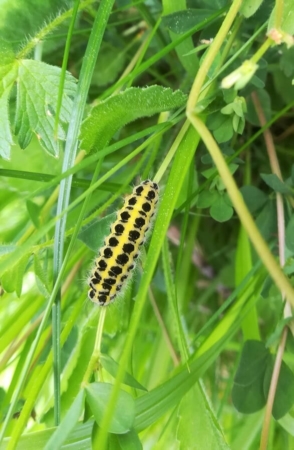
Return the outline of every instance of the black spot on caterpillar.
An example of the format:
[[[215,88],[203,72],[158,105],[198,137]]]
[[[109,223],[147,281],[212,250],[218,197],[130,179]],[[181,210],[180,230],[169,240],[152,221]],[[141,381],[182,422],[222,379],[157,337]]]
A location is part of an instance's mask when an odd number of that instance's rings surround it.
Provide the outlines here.
[[[150,227],[150,222],[155,213],[156,206],[158,202],[158,194],[159,188],[157,184],[150,180],[145,180],[133,189],[133,193],[125,198],[123,207],[118,211],[116,220],[111,226],[109,235],[104,239],[104,245],[100,250],[97,258],[88,283],[90,287],[88,294],[90,300],[102,306],[110,304],[123,288],[126,282],[130,278],[135,265],[134,261],[139,255],[139,248],[144,243],[146,234]]]

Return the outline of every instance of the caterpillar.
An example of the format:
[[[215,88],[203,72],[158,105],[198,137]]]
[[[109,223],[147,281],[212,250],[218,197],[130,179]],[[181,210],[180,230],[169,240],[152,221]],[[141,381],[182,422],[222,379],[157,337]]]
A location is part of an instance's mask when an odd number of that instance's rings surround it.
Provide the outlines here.
[[[158,197],[159,187],[156,183],[148,179],[142,182],[134,188],[132,194],[125,198],[123,207],[117,213],[116,221],[110,226],[110,234],[105,238],[103,247],[99,250],[99,254],[95,261],[95,265],[90,275],[88,296],[91,301],[101,306],[109,305],[121,291],[132,274],[135,265],[135,261],[138,257],[140,247],[144,244],[147,231],[149,230],[151,221],[155,213]]]

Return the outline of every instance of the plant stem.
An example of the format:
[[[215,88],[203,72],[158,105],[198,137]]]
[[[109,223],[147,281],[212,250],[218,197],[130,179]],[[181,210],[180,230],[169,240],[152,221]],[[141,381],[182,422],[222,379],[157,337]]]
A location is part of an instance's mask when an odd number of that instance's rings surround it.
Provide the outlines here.
[[[283,356],[287,337],[288,329],[286,326],[283,331],[276,358],[272,376],[270,386],[267,402],[263,425],[260,446],[260,450],[267,450],[267,445],[269,433],[271,416],[272,411],[278,382]]]
[[[55,19],[39,31],[26,45],[16,56],[17,59],[24,59],[34,48],[37,44],[41,41],[56,28],[61,25],[64,21],[68,19],[72,16],[74,8],[72,8],[62,14],[58,15]],[[85,9],[96,0],[86,0],[80,4],[79,10]]]
[[[81,388],[83,388],[87,386],[89,382],[89,380],[99,360],[99,359],[101,352],[101,345],[103,330],[104,322],[105,320],[107,307],[100,307],[100,314],[99,319],[96,336],[93,352],[86,371],[81,384]]]
[[[113,4],[115,0],[102,0],[99,6],[84,58],[76,95],[74,101],[72,114],[67,135],[62,170],[64,172],[73,166],[76,155],[78,144],[78,139],[85,106],[92,77],[104,33]],[[60,373],[61,369],[60,358],[61,307],[60,307],[61,297],[59,290],[52,308],[53,349],[54,359],[54,381],[55,403],[55,424],[58,425],[60,421]],[[53,264],[54,283],[55,282],[62,267],[64,240],[65,230],[66,226],[67,214],[64,214],[62,218],[56,222]],[[57,207],[57,215],[59,215],[68,208],[71,189],[72,175],[61,181],[60,190]]]
[[[193,115],[189,115],[189,119],[195,128],[199,133],[209,152],[216,166],[229,195],[233,205],[257,252],[272,278],[281,291],[285,293],[286,298],[294,307],[294,291],[288,279],[280,268],[261,235],[253,219],[246,206],[243,198],[235,182],[227,165],[219,148],[211,134],[203,122],[197,117]]]
[[[198,101],[200,93],[209,69],[215,59],[220,48],[227,36],[231,26],[242,4],[242,0],[234,0],[216,36],[209,49],[203,62],[200,67],[192,87],[187,104],[187,114],[191,113],[194,109]]]

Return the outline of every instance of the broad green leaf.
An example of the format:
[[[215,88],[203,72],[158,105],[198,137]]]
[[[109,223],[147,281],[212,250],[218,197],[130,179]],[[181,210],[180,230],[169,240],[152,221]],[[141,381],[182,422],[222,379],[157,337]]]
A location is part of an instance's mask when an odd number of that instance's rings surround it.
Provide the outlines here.
[[[109,373],[114,377],[116,376],[119,365],[118,364],[115,360],[108,355],[104,354],[100,354],[100,358],[102,365],[108,373]],[[128,385],[134,388],[146,391],[148,390],[138,382],[131,374],[127,373],[126,372],[124,379],[124,384]]]
[[[119,48],[108,44],[103,44],[99,53],[99,64],[97,64],[93,74],[92,81],[93,85],[102,86],[108,85],[115,81],[115,80],[121,71],[122,73],[125,63],[126,56],[124,50],[123,52],[123,47]]]
[[[142,444],[135,430],[132,430],[124,434],[109,434],[108,441],[108,449],[106,450],[141,450],[143,449]]]
[[[48,24],[54,18],[69,7],[69,6],[66,0],[10,0],[1,2],[0,17],[0,35],[9,41],[11,40],[18,49],[21,43],[25,43],[40,30],[41,27]],[[54,52],[56,48],[55,44],[52,48],[52,52]]]
[[[218,143],[223,143],[229,141],[233,136],[234,132],[232,124],[232,118],[230,117],[225,117],[225,119],[222,123],[220,127],[213,131],[213,134]]]
[[[283,52],[279,61],[279,66],[280,68],[283,72],[286,77],[290,77],[293,76],[294,72],[293,57],[294,59],[294,47],[290,47],[289,49],[283,49]]]
[[[242,186],[240,190],[242,194],[247,207],[251,213],[253,213],[257,211],[264,206],[268,198],[266,194],[255,186],[245,185],[246,186]]]
[[[97,252],[100,246],[103,245],[103,239],[109,234],[110,228],[111,223],[116,219],[116,213],[113,213],[101,219],[96,219],[84,227],[82,229],[78,236],[78,240],[79,239],[86,244],[89,248],[95,252]]]
[[[232,392],[232,401],[237,410],[243,413],[248,414],[255,412],[262,408],[266,402],[263,389],[264,378],[267,362],[270,356],[268,349],[267,350],[262,342],[253,340],[247,340],[244,345],[239,364],[235,377]]]
[[[229,220],[233,215],[234,210],[233,209],[230,205],[228,205],[226,199],[225,201],[224,195],[219,195],[217,199],[212,205],[210,208],[210,214],[212,218],[219,222],[224,222]]]
[[[59,81],[61,69],[39,61],[29,60],[23,60],[19,62],[17,92],[17,106],[15,122],[15,130],[21,147],[26,148],[35,134],[44,149],[54,156],[59,156],[59,141],[54,139],[54,116],[57,103]],[[60,120],[66,124],[69,120],[71,115],[72,101],[70,97],[74,95],[76,88],[75,79],[67,72],[65,86],[63,96],[62,108],[60,114]],[[65,139],[65,134],[63,128],[59,124],[58,135],[58,139]]]
[[[197,201],[197,206],[200,208],[208,208],[216,202],[219,196],[217,191],[215,190],[205,190],[199,194]]]
[[[199,23],[200,23],[209,18],[214,12],[213,10],[197,9],[187,9],[175,12],[162,17],[162,21],[165,26],[171,31],[177,34],[181,34],[187,31],[192,28]]]
[[[244,0],[242,3],[240,10],[240,13],[244,15],[245,18],[248,18],[252,16],[257,10],[260,6],[262,4],[263,0]]]
[[[221,127],[223,124],[227,119],[226,115],[221,113],[222,112],[218,111],[208,116],[207,120],[207,124],[208,128],[212,131],[214,131]]]
[[[272,414],[277,421],[284,416],[290,409],[294,403],[294,374],[286,364],[282,361],[275,397]],[[264,380],[264,392],[265,398],[267,398],[270,386],[274,363],[274,358],[272,357],[268,360]]]
[[[229,115],[233,114],[234,110],[233,105],[233,103],[229,103],[231,104],[227,104],[225,107],[221,108],[221,113],[225,115]]]
[[[276,232],[277,223],[276,216],[276,206],[274,201],[270,200],[269,200],[258,215],[256,219],[256,224],[265,240],[272,239]]]
[[[177,431],[177,441],[179,441],[179,449],[182,450],[190,449],[197,450],[213,450],[217,449],[222,450],[229,450],[229,447],[225,440],[224,435],[210,404],[207,395],[204,390],[198,383],[183,397],[179,407],[178,414],[179,421]]]
[[[276,174],[265,174],[261,173],[260,175],[267,185],[271,187],[274,191],[283,194],[292,194],[293,196],[294,190],[294,189],[289,186],[282,181],[280,179]]]
[[[84,407],[85,391],[81,390],[76,397],[70,408],[62,421],[45,446],[44,450],[55,450],[59,449],[66,440],[78,422]]]
[[[11,89],[16,81],[17,85],[17,90],[15,124],[15,134],[18,135],[18,139],[21,147],[26,148],[35,134],[45,150],[57,157],[59,153],[59,142],[54,137],[54,117],[58,94],[59,81],[61,69],[35,60],[12,60],[11,53],[6,53],[0,64],[0,119],[2,124],[0,134],[0,153],[3,158],[9,159],[11,143],[13,143],[9,118],[9,98]],[[65,86],[63,96],[63,102],[60,117],[61,122],[66,123],[69,121],[72,102],[70,97],[74,95],[76,86],[74,78],[67,72]],[[58,132],[58,139],[64,139],[64,130],[60,124]]]
[[[12,135],[10,129],[9,119],[8,102],[10,91],[12,86],[10,86],[2,95],[0,99],[0,119],[1,123],[0,132],[0,154],[4,159],[9,159],[11,146],[13,143]]]
[[[265,373],[266,365],[269,355],[269,351],[265,346],[263,342],[255,340],[247,340],[244,344],[238,368],[235,376],[234,383],[241,386],[248,386],[255,380],[261,377],[261,375]]]
[[[169,88],[164,88],[160,86],[153,86],[145,88],[129,88],[119,94],[114,95],[93,108],[89,116],[82,124],[81,137],[81,148],[88,152],[93,149],[97,150],[103,148],[110,140],[118,130],[127,124],[139,118],[149,116],[183,106],[186,100],[186,95],[180,91],[173,91]]]
[[[21,295],[23,281],[23,277],[27,266],[28,261],[30,257],[30,254],[24,254],[19,260],[16,265],[11,268],[5,272],[1,276],[1,283],[5,291],[12,293],[12,292],[16,292],[17,296],[20,297]]]
[[[275,85],[276,94],[279,99],[286,104],[292,103],[294,100],[294,85],[291,77],[287,77],[284,73],[279,70],[277,70],[272,73],[274,85]]]
[[[288,224],[287,223],[286,232],[286,240],[285,238],[287,248],[291,251],[294,252],[294,215],[292,215]]]
[[[117,434],[123,434],[131,430],[134,421],[135,413],[135,406],[134,401],[130,394],[122,390],[121,390],[111,422],[109,432]],[[94,415],[96,421],[99,425],[102,419],[112,392],[113,386],[107,383],[92,383],[86,387],[86,399]]]
[[[11,90],[14,83],[17,77],[17,68],[14,62],[15,56],[9,43],[0,38],[0,121],[1,125],[0,130],[0,154],[4,159],[9,159],[10,152],[10,148],[13,143],[12,136],[10,128],[9,113],[8,103]]]

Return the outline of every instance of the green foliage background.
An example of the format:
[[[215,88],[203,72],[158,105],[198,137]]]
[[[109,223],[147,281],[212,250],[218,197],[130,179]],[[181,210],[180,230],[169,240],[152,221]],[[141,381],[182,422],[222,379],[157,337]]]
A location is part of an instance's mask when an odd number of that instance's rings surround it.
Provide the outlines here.
[[[103,0],[99,3],[89,0],[71,2],[15,0],[2,1],[0,11],[0,265],[1,294],[0,309],[0,448],[156,449],[294,449],[294,377],[292,308],[294,304],[293,280],[294,226],[293,108],[294,104],[293,65],[294,0],[272,2],[208,0],[134,2]],[[101,310],[87,299],[87,275],[124,195],[136,184],[149,177],[160,185],[160,202],[155,223],[131,282],[115,304]],[[273,368],[278,366],[279,378],[274,387]]]

